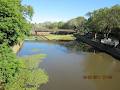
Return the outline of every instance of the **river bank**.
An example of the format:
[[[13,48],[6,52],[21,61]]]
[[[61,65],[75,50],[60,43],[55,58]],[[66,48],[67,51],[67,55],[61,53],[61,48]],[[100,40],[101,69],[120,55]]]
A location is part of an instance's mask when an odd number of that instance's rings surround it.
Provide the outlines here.
[[[90,45],[97,49],[110,55],[114,57],[115,58],[119,59],[120,61],[120,49],[113,47],[111,47],[107,45],[105,45],[101,43],[93,41],[90,39],[84,37],[84,36],[80,36],[76,38],[79,38],[76,40],[81,41],[88,44],[89,45]]]

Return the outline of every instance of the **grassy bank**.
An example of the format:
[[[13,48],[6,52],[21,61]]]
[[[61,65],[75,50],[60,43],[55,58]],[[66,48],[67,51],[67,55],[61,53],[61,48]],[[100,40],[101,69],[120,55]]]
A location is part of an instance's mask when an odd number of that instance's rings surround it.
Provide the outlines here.
[[[51,34],[46,36],[49,40],[74,40],[76,38],[72,35],[55,35]]]
[[[55,41],[53,40],[58,41],[66,41],[75,40],[75,37],[72,35],[61,35],[49,34],[51,35],[41,36],[32,36],[26,37],[26,40],[48,40]]]

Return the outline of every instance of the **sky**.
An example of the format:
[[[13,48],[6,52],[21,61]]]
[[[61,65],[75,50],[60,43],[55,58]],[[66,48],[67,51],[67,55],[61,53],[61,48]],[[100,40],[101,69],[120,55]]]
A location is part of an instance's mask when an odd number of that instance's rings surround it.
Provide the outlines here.
[[[66,21],[79,16],[84,16],[89,12],[97,9],[106,7],[110,7],[116,4],[120,4],[120,0],[23,0],[22,3],[23,4],[27,5],[31,5],[32,6],[34,10],[34,14],[32,19],[32,23],[40,23],[49,21],[53,22],[58,21],[62,21],[66,22]]]

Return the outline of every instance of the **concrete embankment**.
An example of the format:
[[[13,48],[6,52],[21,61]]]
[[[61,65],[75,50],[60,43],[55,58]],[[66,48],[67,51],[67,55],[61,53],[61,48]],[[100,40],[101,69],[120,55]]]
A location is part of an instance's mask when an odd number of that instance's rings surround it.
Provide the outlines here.
[[[111,47],[107,45],[101,44],[103,43],[92,41],[91,39],[87,38],[86,38],[83,36],[79,36],[77,40],[81,41],[88,44],[88,45],[92,46],[97,49],[99,50],[107,53],[115,58],[119,59],[120,61],[120,49],[113,47]]]
[[[11,47],[13,51],[13,53],[17,53],[19,51],[23,44],[23,41],[21,42],[20,43],[15,45]]]

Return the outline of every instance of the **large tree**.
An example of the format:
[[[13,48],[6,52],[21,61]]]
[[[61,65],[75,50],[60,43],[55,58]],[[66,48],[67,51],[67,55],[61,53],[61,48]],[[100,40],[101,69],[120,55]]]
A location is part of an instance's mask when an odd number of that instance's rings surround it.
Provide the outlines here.
[[[64,28],[69,29],[73,29],[77,31],[79,31],[83,30],[86,22],[86,19],[83,17],[79,17],[69,20],[65,25],[64,23]]]
[[[104,8],[97,10],[96,10],[93,12],[89,13],[89,17],[90,16],[88,20],[87,24],[90,29],[95,31],[96,32],[103,32],[108,34],[106,35],[108,38],[109,34],[110,33],[112,33],[110,32],[116,28],[120,28],[120,5],[116,5],[110,8]]]
[[[1,44],[5,42],[10,45],[13,45],[17,43],[22,39],[23,39],[25,35],[29,32],[30,28],[30,25],[28,21],[27,20],[32,17],[33,11],[32,7],[28,6],[24,6],[21,4],[21,0],[0,0],[0,44]]]

